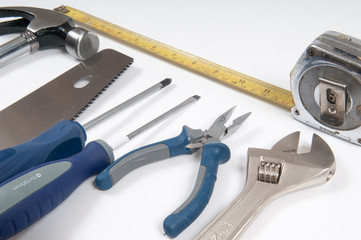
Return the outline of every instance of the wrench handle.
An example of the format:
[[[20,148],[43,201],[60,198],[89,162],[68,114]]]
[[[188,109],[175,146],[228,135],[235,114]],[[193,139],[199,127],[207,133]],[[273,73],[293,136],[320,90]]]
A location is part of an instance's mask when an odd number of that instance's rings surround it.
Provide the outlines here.
[[[269,183],[250,181],[236,198],[230,205],[207,226],[194,240],[206,240],[215,239],[234,240],[239,239],[245,231],[260,213],[267,204],[271,201],[274,196],[275,189],[269,186]]]
[[[26,32],[0,46],[0,67],[1,67],[21,57],[26,55],[31,52],[35,51],[39,49],[39,44],[37,40],[35,35],[31,32],[30,31],[26,31]]]
[[[217,177],[218,165],[227,162],[230,158],[230,150],[224,143],[210,143],[203,146],[202,158],[195,186],[192,192],[186,201],[176,210],[164,220],[163,225],[166,234],[171,238],[176,237],[191,224],[195,221],[205,208],[209,201],[212,194]]]

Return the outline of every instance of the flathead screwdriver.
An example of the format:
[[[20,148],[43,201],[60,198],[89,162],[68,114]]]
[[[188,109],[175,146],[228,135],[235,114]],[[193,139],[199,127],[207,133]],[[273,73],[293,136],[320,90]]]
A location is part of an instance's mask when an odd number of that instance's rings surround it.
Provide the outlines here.
[[[167,111],[161,115],[150,121],[127,135],[117,139],[110,142],[110,145],[114,147],[116,149],[128,142],[136,136],[159,123],[174,114],[200,99],[200,96],[196,95],[195,95],[191,97],[190,97],[181,103]]]
[[[41,164],[34,167],[7,180],[0,185],[0,240],[8,239],[31,225],[52,210],[68,197],[80,184],[88,178],[98,173],[107,167],[114,161],[113,148],[102,140],[97,140],[91,142],[80,152],[70,157]],[[193,96],[162,115],[162,117],[150,124],[146,124],[147,128],[139,128],[143,131],[163,119],[191,104],[198,100],[199,96]]]
[[[126,108],[131,106],[135,103],[144,98],[156,92],[161,89],[162,89],[170,84],[172,80],[169,78],[167,78],[162,81],[149,88],[135,96],[122,103],[102,114],[88,122],[83,125],[83,129],[87,130],[98,124],[108,118],[114,115],[120,111],[126,109]]]
[[[77,121],[61,120],[56,124],[45,132],[29,141],[16,146],[5,149],[0,151],[0,183],[15,175],[39,164],[71,156],[79,152],[84,148],[87,137],[85,130],[121,111],[150,95],[167,86],[171,83],[171,79],[167,78],[140,93],[89,122],[82,127]]]

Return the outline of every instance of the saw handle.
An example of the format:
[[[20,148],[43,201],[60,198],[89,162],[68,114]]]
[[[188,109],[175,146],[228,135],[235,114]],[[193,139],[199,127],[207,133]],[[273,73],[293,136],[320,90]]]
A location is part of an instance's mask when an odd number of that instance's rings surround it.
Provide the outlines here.
[[[39,165],[9,179],[0,185],[0,239],[3,240],[11,237],[28,227],[48,213],[62,202],[84,181],[91,176],[98,173],[112,162],[114,158],[111,148],[105,142],[98,140],[90,143],[79,153],[68,158]]]
[[[193,223],[205,208],[209,201],[212,194],[217,177],[218,166],[227,162],[230,158],[230,150],[224,143],[210,143],[203,146],[202,158],[195,186],[192,192],[186,201],[176,210],[164,220],[163,225],[165,232],[165,234],[171,238],[175,238],[192,223]]]
[[[138,168],[151,163],[167,159],[174,156],[185,154],[192,154],[191,150],[187,149],[185,146],[189,143],[189,139],[186,127],[183,127],[181,134],[176,137],[142,147],[132,151],[126,154],[117,160],[105,169],[96,177],[95,182],[96,187],[101,190],[108,190],[121,179],[130,172]]]
[[[83,128],[79,123],[67,120],[61,120],[54,126],[35,138],[29,141],[13,147],[5,149],[0,151],[0,183],[11,177],[28,169],[43,163],[64,158],[69,157],[81,151],[84,147],[86,139],[86,134]]]

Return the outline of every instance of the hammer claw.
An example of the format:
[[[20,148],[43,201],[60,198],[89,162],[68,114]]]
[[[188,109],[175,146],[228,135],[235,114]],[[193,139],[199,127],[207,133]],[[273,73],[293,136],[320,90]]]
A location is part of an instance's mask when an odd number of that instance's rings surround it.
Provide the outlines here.
[[[0,23],[0,35],[12,33],[21,33],[20,36],[0,46],[0,66],[8,63],[31,52],[41,49],[59,47],[65,47],[69,53],[80,60],[84,60],[96,53],[99,47],[99,41],[96,35],[82,28],[76,27],[73,20],[67,16],[52,10],[29,7],[2,7],[0,10],[0,18],[9,17],[14,17],[19,19],[13,19]]]

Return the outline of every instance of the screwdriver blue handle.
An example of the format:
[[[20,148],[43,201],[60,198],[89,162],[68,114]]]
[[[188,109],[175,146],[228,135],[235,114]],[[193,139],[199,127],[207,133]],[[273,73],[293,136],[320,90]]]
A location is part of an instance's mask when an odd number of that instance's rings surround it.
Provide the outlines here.
[[[189,138],[186,125],[184,126],[181,133],[176,137],[152,144],[139,148],[130,152],[118,159],[99,174],[97,176],[95,180],[95,184],[98,189],[103,190],[108,190],[121,179],[130,172],[140,167],[151,163],[169,158],[175,156],[185,154],[192,154],[191,150],[186,148],[186,145],[189,144]]]
[[[112,162],[114,158],[111,148],[104,142],[100,140],[90,143],[79,153],[68,158],[39,165],[7,180],[0,185],[0,240],[8,239],[31,225],[52,210],[62,202],[85,180],[91,176],[96,174],[102,170]]]
[[[217,177],[218,165],[225,163],[230,159],[230,150],[224,143],[210,143],[203,146],[202,159],[195,187],[187,200],[176,210],[164,220],[163,227],[166,235],[172,238],[176,237],[190,225],[201,213],[207,205],[212,194]]]
[[[14,147],[8,148],[0,151],[0,183],[13,176],[39,164],[71,156],[79,152],[83,149],[86,139],[86,133],[80,124],[67,120],[61,120],[55,125],[37,137],[29,141]]]

